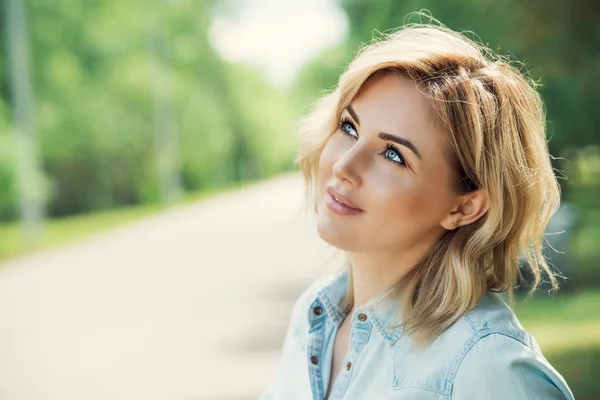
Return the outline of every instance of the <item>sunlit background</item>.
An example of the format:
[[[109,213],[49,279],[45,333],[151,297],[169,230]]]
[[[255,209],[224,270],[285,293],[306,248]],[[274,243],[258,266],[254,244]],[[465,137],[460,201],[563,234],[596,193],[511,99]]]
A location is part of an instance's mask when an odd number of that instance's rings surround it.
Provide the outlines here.
[[[545,286],[531,301],[520,301],[515,308],[524,326],[535,335],[548,359],[567,380],[577,399],[600,399],[600,135],[600,98],[597,94],[600,77],[600,3],[580,0],[459,0],[454,1],[338,0],[125,0],[3,0],[0,4],[0,314],[0,399],[250,399],[258,397],[274,373],[294,299],[317,276],[334,271],[335,253],[317,238],[312,220],[301,212],[303,187],[294,163],[296,121],[330,88],[361,45],[380,33],[420,19],[405,17],[424,8],[454,30],[475,32],[477,39],[504,55],[525,62],[521,69],[541,84],[540,91],[546,103],[550,152],[563,193],[562,205],[548,228],[547,257],[564,276],[560,293],[549,296]]]

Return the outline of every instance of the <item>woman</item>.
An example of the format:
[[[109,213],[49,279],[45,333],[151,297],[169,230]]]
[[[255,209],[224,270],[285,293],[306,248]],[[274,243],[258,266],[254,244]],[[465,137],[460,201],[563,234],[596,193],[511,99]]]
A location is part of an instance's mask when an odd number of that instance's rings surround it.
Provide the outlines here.
[[[526,78],[489,50],[444,27],[413,24],[363,49],[347,68],[334,91],[323,98],[303,125],[298,161],[314,199],[320,237],[348,255],[349,267],[328,281],[315,283],[296,301],[278,372],[262,399],[290,400],[297,399],[499,399],[573,399],[567,384],[543,356],[534,338],[523,329],[514,314],[496,293],[508,293],[510,300],[519,276],[519,256],[524,256],[538,285],[543,272],[556,287],[556,280],[543,258],[541,248],[545,226],[560,202],[560,192],[550,161],[545,136],[543,107],[539,95]]]

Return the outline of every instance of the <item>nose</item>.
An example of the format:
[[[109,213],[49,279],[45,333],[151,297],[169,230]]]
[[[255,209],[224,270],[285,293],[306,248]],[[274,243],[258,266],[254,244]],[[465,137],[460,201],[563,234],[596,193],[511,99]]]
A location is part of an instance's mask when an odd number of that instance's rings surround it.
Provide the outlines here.
[[[356,144],[350,148],[337,160],[333,166],[333,175],[341,181],[345,181],[355,187],[362,185],[362,181],[359,162],[359,146]]]

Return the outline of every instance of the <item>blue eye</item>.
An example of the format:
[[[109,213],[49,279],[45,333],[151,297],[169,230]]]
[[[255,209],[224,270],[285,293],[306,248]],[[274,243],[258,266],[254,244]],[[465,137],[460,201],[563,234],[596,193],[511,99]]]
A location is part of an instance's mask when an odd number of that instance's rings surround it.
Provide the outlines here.
[[[344,119],[340,122],[339,127],[339,129],[346,135],[350,136],[351,137],[358,138],[358,134],[357,133],[354,125],[349,120],[345,119]]]
[[[387,145],[387,146],[380,155],[383,155],[384,159],[385,160],[394,164],[398,165],[402,167],[406,167],[406,164],[398,148],[393,145]],[[356,130],[355,126],[349,119],[345,118],[340,121],[339,126],[339,130],[345,135],[353,138],[358,139],[358,134]]]
[[[404,160],[401,154],[398,149],[394,146],[392,145],[388,145],[385,149],[383,153],[384,159],[388,161],[399,165],[404,166],[406,165]]]

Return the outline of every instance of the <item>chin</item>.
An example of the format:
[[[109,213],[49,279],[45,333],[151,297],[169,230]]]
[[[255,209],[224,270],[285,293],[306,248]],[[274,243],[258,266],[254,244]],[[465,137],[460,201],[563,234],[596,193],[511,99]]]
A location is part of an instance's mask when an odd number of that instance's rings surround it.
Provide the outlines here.
[[[358,238],[355,233],[346,229],[341,229],[331,222],[333,221],[322,221],[319,218],[317,229],[318,233],[322,240],[332,246],[341,250],[355,252],[359,250],[357,244]]]
[[[342,226],[346,221],[338,219],[331,215],[331,211],[326,206],[323,201],[319,201],[317,209],[317,231],[322,240],[335,248],[346,251],[357,251],[362,238],[357,235],[358,230],[347,226]]]

